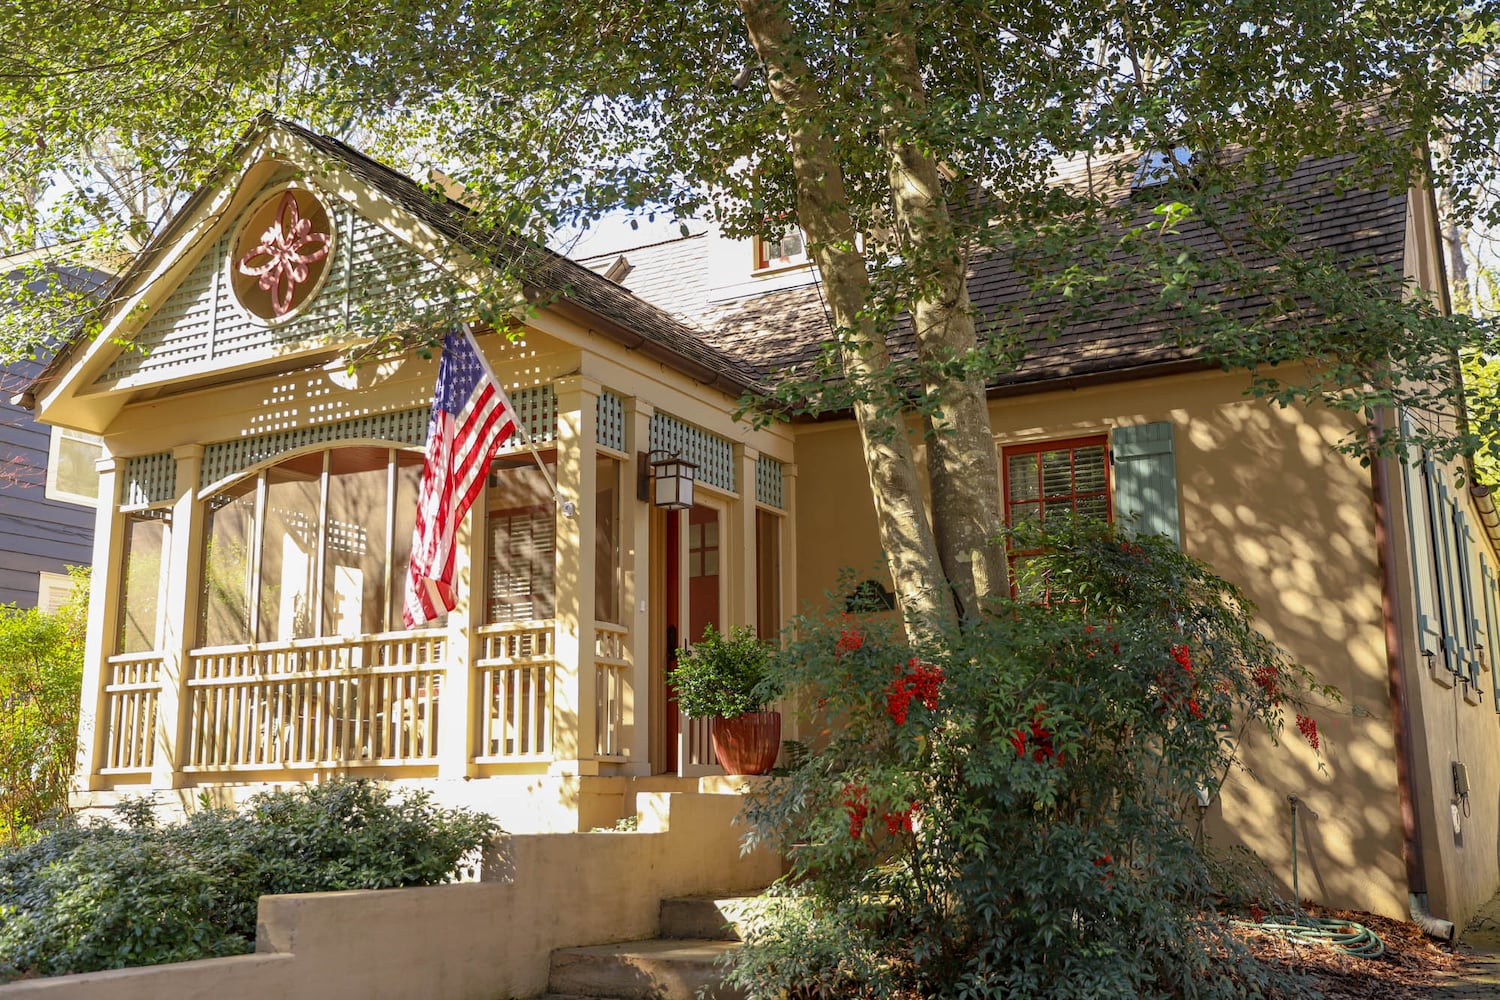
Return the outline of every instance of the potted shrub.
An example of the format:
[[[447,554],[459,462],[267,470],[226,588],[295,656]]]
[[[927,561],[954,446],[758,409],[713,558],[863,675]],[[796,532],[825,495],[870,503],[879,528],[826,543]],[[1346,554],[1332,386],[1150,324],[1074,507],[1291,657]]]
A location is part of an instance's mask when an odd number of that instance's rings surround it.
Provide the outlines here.
[[[692,719],[713,719],[711,732],[715,753],[728,774],[762,774],[771,770],[780,749],[781,714],[765,708],[780,693],[772,673],[774,650],[747,628],[739,625],[723,635],[710,624],[699,641],[678,651],[677,664],[670,676],[680,708]]]

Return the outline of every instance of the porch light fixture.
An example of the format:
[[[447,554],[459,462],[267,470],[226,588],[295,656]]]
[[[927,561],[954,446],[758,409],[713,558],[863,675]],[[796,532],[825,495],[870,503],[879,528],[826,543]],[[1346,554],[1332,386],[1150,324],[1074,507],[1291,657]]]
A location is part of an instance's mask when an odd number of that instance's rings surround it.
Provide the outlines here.
[[[638,453],[638,499],[649,500],[656,506],[665,510],[680,510],[692,507],[694,502],[694,487],[697,465],[680,457],[675,453],[664,451],[652,451],[649,456],[644,452]]]

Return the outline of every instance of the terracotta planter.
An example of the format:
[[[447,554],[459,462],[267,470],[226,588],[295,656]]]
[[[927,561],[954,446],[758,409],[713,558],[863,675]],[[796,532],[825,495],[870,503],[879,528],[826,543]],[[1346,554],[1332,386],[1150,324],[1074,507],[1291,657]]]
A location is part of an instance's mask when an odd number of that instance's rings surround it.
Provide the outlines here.
[[[733,718],[717,718],[712,721],[711,735],[716,757],[727,774],[736,775],[757,775],[769,772],[774,765],[780,748],[781,719],[779,711],[749,712]]]

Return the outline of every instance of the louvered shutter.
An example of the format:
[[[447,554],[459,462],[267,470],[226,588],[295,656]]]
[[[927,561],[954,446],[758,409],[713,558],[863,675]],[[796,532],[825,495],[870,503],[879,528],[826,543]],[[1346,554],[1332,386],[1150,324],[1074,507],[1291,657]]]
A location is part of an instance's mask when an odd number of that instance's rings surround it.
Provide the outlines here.
[[[1166,535],[1180,546],[1181,537],[1172,425],[1169,421],[1116,428],[1113,433],[1111,453],[1114,466],[1116,518],[1125,520],[1141,533]]]

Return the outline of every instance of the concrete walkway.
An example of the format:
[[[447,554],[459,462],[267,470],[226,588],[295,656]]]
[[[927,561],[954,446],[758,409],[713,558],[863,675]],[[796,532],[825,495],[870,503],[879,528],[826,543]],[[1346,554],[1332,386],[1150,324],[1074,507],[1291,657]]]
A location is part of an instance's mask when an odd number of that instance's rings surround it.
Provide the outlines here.
[[[1500,895],[1489,902],[1471,922],[1459,939],[1458,950],[1465,959],[1465,967],[1425,995],[1426,1000],[1495,1000],[1500,997]]]

